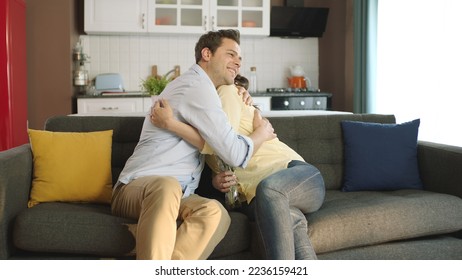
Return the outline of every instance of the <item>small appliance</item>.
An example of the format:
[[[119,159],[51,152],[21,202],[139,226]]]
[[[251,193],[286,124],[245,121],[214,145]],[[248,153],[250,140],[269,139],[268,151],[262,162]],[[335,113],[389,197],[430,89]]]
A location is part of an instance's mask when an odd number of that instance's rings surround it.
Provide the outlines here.
[[[124,87],[122,77],[120,74],[116,73],[103,73],[105,74],[100,74],[96,76],[95,81],[95,90],[98,92],[124,92]]]
[[[289,66],[290,74],[291,76],[287,78],[289,88],[311,88],[311,83],[310,78],[306,77],[305,72],[301,66],[299,65]]]

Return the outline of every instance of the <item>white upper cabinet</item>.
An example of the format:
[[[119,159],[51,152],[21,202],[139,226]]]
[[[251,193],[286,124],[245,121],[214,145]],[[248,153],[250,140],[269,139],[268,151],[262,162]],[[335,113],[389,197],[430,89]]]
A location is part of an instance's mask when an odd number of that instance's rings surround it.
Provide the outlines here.
[[[121,34],[152,33],[201,34],[207,31],[222,29],[239,29],[242,35],[260,35],[269,36],[270,6],[270,1],[264,0],[85,0],[85,32],[89,34],[103,34],[110,33]]]
[[[147,0],[85,0],[84,5],[84,29],[87,34],[94,34],[117,33],[123,34],[136,33],[147,33]]]
[[[227,29],[239,29],[242,35],[269,35],[270,1],[258,0],[148,0],[148,15],[149,21],[148,28],[149,32],[180,33],[195,33],[200,34],[210,30]]]
[[[216,1],[210,1],[210,12],[213,23],[212,30],[225,29],[239,29],[242,36],[243,35],[258,35],[269,36],[270,32],[270,1],[264,0],[220,0]]]
[[[149,32],[158,33],[205,33],[203,32],[210,29],[207,26],[210,20],[209,15],[209,5],[207,0],[148,0],[148,11],[149,21],[148,26]]]

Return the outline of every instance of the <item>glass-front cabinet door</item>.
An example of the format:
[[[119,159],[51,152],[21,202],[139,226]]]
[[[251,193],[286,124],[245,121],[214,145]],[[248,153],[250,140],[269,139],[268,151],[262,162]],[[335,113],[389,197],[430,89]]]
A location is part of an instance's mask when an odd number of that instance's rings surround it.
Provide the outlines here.
[[[148,0],[148,16],[149,20],[148,27],[148,32],[165,33],[203,33],[208,30],[209,20],[208,16],[209,10],[209,0]]]
[[[228,28],[239,29],[242,35],[269,35],[269,31],[270,1],[264,0],[148,0],[148,32],[179,33],[194,33],[201,34],[209,30],[228,29]]]
[[[103,34],[107,33],[122,34],[126,34],[147,33],[147,27],[146,23],[147,17],[147,0],[84,0],[84,29],[87,34]]]
[[[232,28],[240,30],[241,35],[261,35],[268,36],[270,32],[269,24],[270,22],[270,1],[260,0],[218,0],[216,1],[211,1],[211,8],[212,18],[216,19],[215,25],[212,27],[215,29],[225,29]]]

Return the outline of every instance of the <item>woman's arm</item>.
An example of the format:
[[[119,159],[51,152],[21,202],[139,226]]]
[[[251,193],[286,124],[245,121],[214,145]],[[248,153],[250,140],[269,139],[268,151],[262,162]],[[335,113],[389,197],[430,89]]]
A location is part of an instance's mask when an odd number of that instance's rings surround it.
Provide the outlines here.
[[[167,100],[160,99],[151,109],[151,121],[154,125],[158,127],[163,128],[172,132],[194,146],[200,150],[202,150],[205,144],[204,140],[197,130],[193,127],[180,121],[175,119],[173,115],[173,112]]]

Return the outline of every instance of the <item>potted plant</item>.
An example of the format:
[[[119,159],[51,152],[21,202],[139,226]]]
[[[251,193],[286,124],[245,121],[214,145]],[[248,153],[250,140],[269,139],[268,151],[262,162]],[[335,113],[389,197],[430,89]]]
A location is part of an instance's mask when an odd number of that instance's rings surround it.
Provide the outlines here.
[[[147,80],[142,80],[141,87],[142,91],[145,92],[151,96],[152,101],[153,105],[157,100],[159,95],[170,81],[169,79],[168,79],[164,76],[151,76],[146,79]]]
[[[170,80],[163,76],[151,76],[144,80],[143,80],[141,85],[142,89],[143,92],[147,92],[148,94],[152,96],[159,95],[164,89],[169,82]]]

